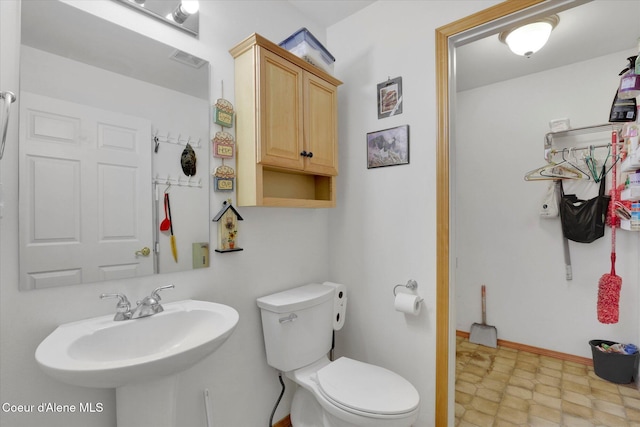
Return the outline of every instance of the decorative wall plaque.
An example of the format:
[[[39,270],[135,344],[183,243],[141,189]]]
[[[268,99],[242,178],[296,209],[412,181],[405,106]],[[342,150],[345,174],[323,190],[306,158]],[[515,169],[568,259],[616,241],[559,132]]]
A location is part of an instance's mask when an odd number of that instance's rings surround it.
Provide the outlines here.
[[[234,189],[235,173],[234,169],[225,165],[217,167],[214,173],[214,191],[233,191]]]
[[[214,117],[214,122],[224,127],[232,127],[234,114],[233,106],[230,102],[223,98],[219,98],[216,102],[215,106]]]
[[[233,158],[235,153],[235,145],[233,136],[229,133],[224,131],[218,131],[215,135],[212,141],[213,143],[213,156],[220,158]]]

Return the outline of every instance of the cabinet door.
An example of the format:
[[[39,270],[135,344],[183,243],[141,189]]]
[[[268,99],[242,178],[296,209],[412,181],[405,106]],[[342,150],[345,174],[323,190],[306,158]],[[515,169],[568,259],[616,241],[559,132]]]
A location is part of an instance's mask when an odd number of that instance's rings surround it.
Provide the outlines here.
[[[313,156],[306,156],[305,171],[326,175],[338,175],[337,112],[337,88],[312,74],[304,72],[304,98],[305,102],[304,109],[305,139],[304,149]]]
[[[297,66],[260,47],[259,108],[259,117],[260,125],[257,161],[264,165],[303,170],[305,157],[301,156],[303,144],[303,110],[302,106],[303,70]]]

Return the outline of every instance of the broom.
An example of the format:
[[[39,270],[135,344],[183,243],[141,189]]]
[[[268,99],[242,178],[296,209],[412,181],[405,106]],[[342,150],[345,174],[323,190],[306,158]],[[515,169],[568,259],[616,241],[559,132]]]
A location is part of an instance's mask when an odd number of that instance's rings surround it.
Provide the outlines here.
[[[598,319],[601,323],[608,324],[618,323],[619,317],[619,301],[622,282],[622,278],[616,275],[615,269],[616,255],[615,249],[616,243],[616,224],[614,216],[610,214],[611,230],[612,235],[611,254],[611,272],[602,276],[599,281],[598,286],[598,292],[597,311]],[[612,172],[613,176],[612,185],[612,203],[615,203],[617,191],[617,131],[612,131],[612,155],[613,161]]]

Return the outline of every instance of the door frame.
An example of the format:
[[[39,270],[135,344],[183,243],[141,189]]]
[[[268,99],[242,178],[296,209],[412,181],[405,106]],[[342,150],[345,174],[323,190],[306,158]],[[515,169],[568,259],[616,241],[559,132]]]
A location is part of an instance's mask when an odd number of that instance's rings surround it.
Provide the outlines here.
[[[453,408],[453,402],[450,402],[450,385],[455,384],[455,363],[450,364],[451,350],[455,358],[455,333],[450,316],[455,314],[454,310],[450,310],[453,302],[450,291],[452,267],[451,261],[456,255],[451,253],[451,221],[453,208],[451,204],[451,169],[452,129],[450,121],[453,103],[451,95],[455,93],[455,71],[452,65],[456,39],[462,34],[478,29],[502,18],[513,16],[515,20],[511,20],[511,25],[518,20],[525,19],[514,15],[536,5],[544,3],[557,8],[567,4],[580,2],[544,0],[509,0],[436,29],[435,39],[436,47],[436,85],[437,111],[436,180],[436,217],[437,225],[436,242],[437,246],[436,261],[436,354],[435,401],[435,427],[448,426],[450,412],[449,407]]]

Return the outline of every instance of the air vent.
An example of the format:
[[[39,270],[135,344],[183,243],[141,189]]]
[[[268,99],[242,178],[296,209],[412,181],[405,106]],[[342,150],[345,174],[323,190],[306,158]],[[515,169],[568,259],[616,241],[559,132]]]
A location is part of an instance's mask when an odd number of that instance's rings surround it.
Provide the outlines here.
[[[175,50],[170,56],[171,59],[189,66],[193,68],[199,69],[200,67],[206,63],[206,61],[202,59],[187,53],[180,50]]]

